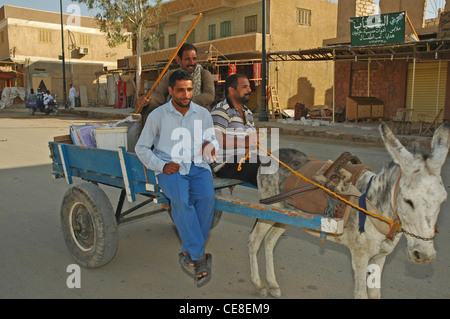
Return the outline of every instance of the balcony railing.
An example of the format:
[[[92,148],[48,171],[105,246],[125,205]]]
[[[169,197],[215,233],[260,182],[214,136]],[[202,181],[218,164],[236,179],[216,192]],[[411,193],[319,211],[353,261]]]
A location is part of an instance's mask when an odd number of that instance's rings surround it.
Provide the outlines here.
[[[205,62],[210,61],[216,57],[220,60],[223,59],[235,60],[244,59],[261,58],[262,46],[262,33],[253,33],[244,35],[223,38],[205,42],[195,43],[198,51],[198,56],[199,62]],[[144,53],[141,58],[143,68],[144,68],[164,63],[170,60],[176,49],[177,48],[171,48],[163,50]],[[131,68],[136,68],[136,56],[127,57],[128,61],[127,67]]]

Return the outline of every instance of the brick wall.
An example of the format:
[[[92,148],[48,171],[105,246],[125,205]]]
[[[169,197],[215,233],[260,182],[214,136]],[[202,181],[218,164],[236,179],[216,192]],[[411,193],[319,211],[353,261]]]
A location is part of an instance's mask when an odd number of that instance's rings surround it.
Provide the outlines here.
[[[336,113],[340,113],[344,112],[346,101],[347,96],[350,96],[351,72],[352,62],[335,62],[335,93]]]
[[[385,62],[372,62],[370,74],[370,96],[375,97],[383,101],[385,105],[384,115],[386,119],[389,119],[395,114],[397,109],[405,107],[407,75],[407,61],[387,61]],[[368,69],[367,62],[338,62],[336,65],[336,108],[338,111],[344,109],[347,96],[359,96],[363,97],[368,96]]]

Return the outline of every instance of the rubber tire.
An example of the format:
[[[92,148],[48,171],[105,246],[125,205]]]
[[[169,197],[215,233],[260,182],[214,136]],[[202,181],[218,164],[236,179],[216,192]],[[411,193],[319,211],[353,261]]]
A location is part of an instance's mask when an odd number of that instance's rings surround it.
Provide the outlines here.
[[[97,268],[106,264],[112,260],[116,253],[118,245],[118,229],[113,208],[108,198],[102,189],[93,183],[84,182],[69,189],[64,196],[61,208],[61,222],[63,235],[69,251],[78,264],[86,268]]]

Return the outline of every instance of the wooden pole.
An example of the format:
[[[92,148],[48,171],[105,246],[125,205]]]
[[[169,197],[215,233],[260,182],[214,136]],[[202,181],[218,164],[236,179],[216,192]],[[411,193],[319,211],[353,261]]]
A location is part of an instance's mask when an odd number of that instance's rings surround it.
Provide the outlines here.
[[[333,110],[333,115],[332,122],[335,123],[335,114],[336,106],[335,108],[336,102],[336,87],[335,89],[336,83],[336,56],[335,49],[333,49],[333,91],[332,89],[333,97],[333,106],[332,104]]]
[[[420,41],[419,37],[409,17],[407,13],[405,13],[406,16],[406,20],[413,32],[413,33],[417,39],[419,41]]]
[[[178,47],[169,61],[166,65],[163,71],[162,71],[150,90],[147,94],[146,96],[147,100],[153,92],[157,85],[168,69],[176,56],[184,43],[185,43],[190,34],[193,30],[198,22],[202,16],[202,13],[200,13],[196,20],[195,20],[193,24]],[[139,107],[139,108],[136,112],[136,114],[139,114],[142,108],[143,107]]]

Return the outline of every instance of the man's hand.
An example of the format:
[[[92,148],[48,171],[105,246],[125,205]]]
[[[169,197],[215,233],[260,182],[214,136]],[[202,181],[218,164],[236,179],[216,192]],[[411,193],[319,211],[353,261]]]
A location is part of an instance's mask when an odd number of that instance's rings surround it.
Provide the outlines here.
[[[246,142],[246,147],[254,149],[253,148],[258,148],[259,139],[259,135],[257,131],[252,131],[247,133]]]
[[[147,98],[145,97],[147,96],[143,95],[138,99],[137,103],[140,109],[141,108],[142,108],[148,105],[149,105],[151,98],[152,97]]]
[[[174,163],[175,162],[171,162],[166,164],[165,165],[163,169],[163,173],[170,175],[178,172],[180,168],[180,164]]]
[[[211,163],[215,161],[217,158],[216,152],[215,148],[213,144],[209,142],[205,142],[202,146],[202,153],[207,163]]]

